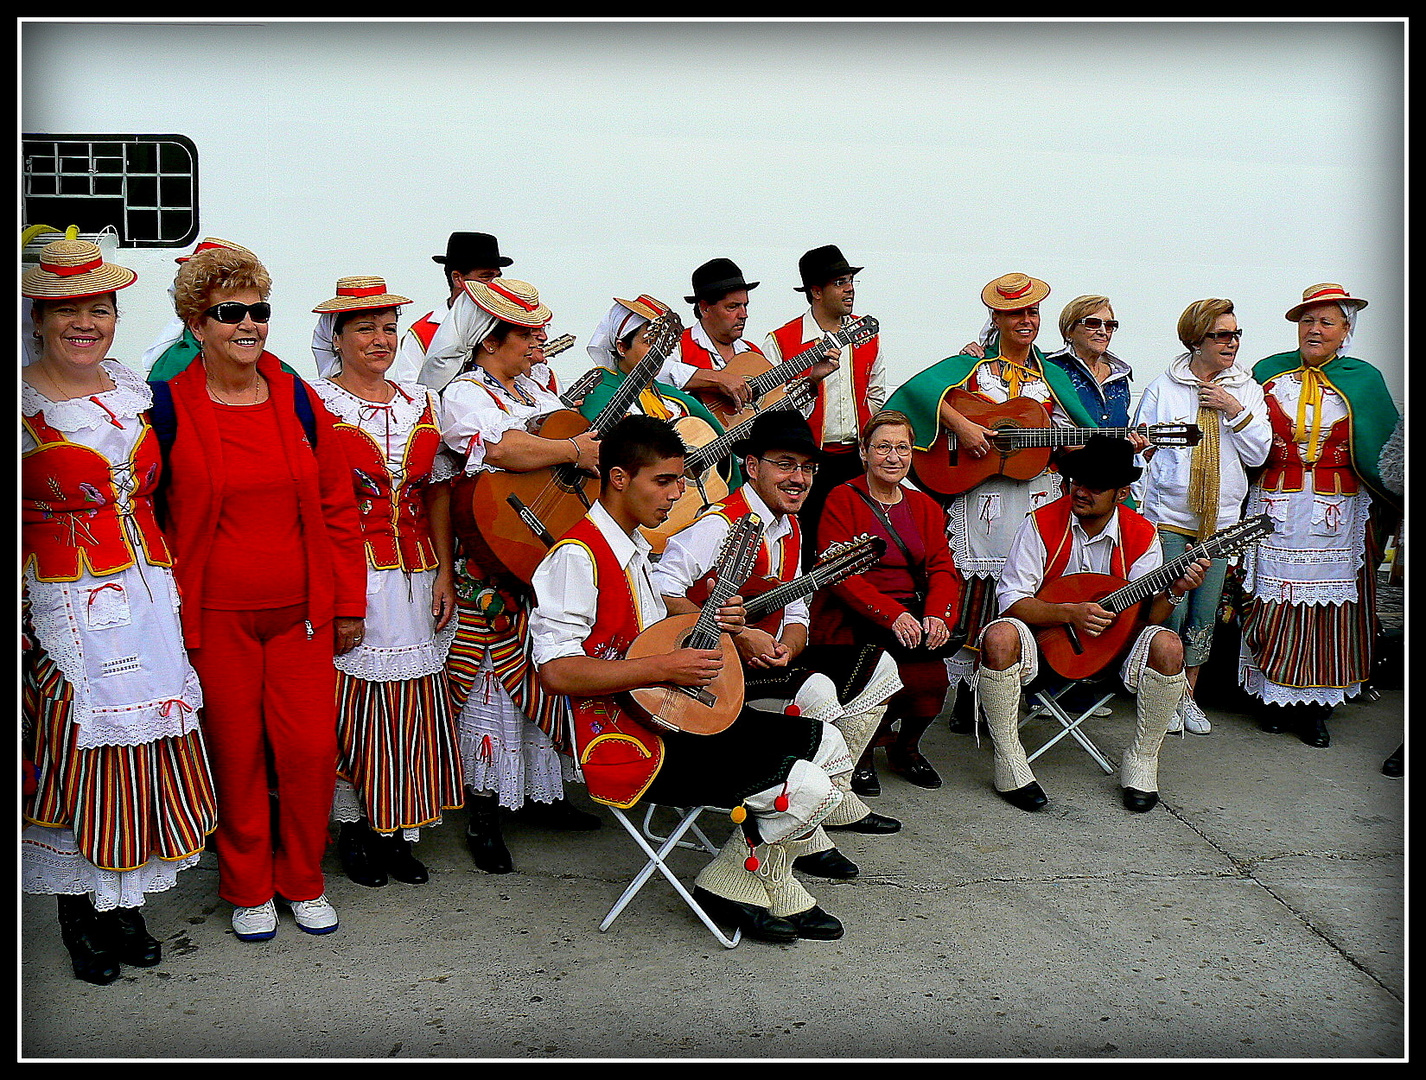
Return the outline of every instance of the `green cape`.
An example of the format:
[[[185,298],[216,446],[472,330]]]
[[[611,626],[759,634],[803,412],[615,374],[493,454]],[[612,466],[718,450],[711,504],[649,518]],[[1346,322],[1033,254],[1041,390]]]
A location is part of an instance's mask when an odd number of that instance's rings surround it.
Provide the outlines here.
[[[983,359],[964,353],[947,358],[921,372],[900,387],[887,402],[885,408],[905,413],[912,422],[917,449],[928,449],[935,440],[941,428],[939,413],[940,403],[948,391],[965,383],[977,366],[984,361],[998,357],[998,344],[992,344]],[[1055,364],[1046,364],[1044,354],[1032,344],[1032,354],[1040,366],[1053,398],[1076,425],[1082,427],[1098,427],[1080,400],[1076,389],[1066,373]]]
[[[192,361],[201,351],[201,346],[193,336],[191,330],[185,327],[179,340],[175,342],[157,358],[146,377],[147,381],[168,381],[187,368]],[[284,362],[280,362],[281,369],[294,376],[299,374]]]
[[[1375,496],[1395,508],[1401,507],[1401,497],[1390,492],[1382,482],[1378,467],[1381,451],[1400,417],[1379,371],[1372,365],[1359,359],[1339,355],[1321,367],[1321,373],[1347,404],[1351,429],[1350,441],[1353,469]],[[1301,351],[1294,350],[1265,358],[1253,366],[1252,375],[1258,383],[1265,384],[1275,377],[1302,366]]]

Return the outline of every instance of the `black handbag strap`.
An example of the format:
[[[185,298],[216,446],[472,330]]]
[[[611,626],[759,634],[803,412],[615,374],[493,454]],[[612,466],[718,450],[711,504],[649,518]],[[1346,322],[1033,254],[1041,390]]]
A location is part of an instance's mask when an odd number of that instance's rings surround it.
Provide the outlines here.
[[[924,595],[928,590],[928,584],[923,568],[918,567],[907,546],[882,504],[854,484],[850,484],[851,489],[864,500],[888,531],[891,538],[906,559],[908,570],[921,588],[917,589]]]

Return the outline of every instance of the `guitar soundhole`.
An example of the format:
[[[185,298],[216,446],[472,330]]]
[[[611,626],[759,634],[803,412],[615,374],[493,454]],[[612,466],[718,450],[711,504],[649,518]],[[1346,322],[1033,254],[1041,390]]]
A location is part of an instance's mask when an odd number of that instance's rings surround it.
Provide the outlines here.
[[[572,465],[562,464],[554,467],[552,471],[552,477],[557,485],[567,493],[574,493],[581,492],[590,478],[588,474]]]

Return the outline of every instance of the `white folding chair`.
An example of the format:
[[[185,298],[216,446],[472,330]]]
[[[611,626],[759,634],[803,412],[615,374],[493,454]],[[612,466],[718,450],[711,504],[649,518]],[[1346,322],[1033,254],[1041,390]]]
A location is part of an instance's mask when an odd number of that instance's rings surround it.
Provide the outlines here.
[[[1029,711],[1018,726],[1023,730],[1026,725],[1043,717],[1053,718],[1060,726],[1060,730],[1034,751],[1026,756],[1032,762],[1067,736],[1071,736],[1099,766],[1108,775],[1116,769],[1083,728],[1084,722],[1116,695],[1113,689],[1102,689],[1092,697],[1092,703],[1080,711],[1072,712],[1060,700],[1069,690],[1086,684],[1079,682],[1067,681],[1032,690],[1028,695]]]
[[[731,949],[737,946],[741,938],[741,929],[735,929],[731,939],[702,908],[666,862],[667,856],[677,848],[699,849],[713,856],[719,849],[697,825],[698,817],[711,807],[665,808],[678,816],[675,824],[666,835],[660,835],[653,830],[652,823],[659,804],[644,803],[642,823],[637,823],[629,816],[639,814],[636,808],[626,811],[610,806],[612,813],[648,858],[600,924],[599,930],[606,931],[654,874],[661,873],[684,901],[725,948]],[[685,839],[685,834],[692,834],[694,840]]]

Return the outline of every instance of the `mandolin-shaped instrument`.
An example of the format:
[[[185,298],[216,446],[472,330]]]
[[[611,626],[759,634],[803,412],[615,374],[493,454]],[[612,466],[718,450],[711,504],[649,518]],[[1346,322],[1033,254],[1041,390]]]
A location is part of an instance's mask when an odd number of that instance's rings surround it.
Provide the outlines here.
[[[638,714],[664,728],[696,734],[715,734],[729,727],[739,716],[743,703],[743,670],[732,636],[718,629],[717,610],[733,597],[751,574],[762,538],[760,517],[751,513],[733,523],[714,564],[717,579],[698,613],[670,616],[642,630],[625,654],[630,658],[665,655],[681,648],[719,650],[724,664],[715,681],[703,688],[663,683],[627,692]]]
[[[943,428],[930,448],[914,450],[912,465],[917,483],[931,493],[949,497],[963,493],[996,476],[1022,481],[1034,479],[1047,468],[1053,447],[1081,446],[1094,434],[1124,438],[1131,434],[1144,435],[1154,446],[1193,447],[1202,439],[1202,431],[1196,424],[1171,422],[1124,428],[1053,427],[1046,406],[1031,398],[1019,397],[995,404],[959,387],[950,390],[945,402],[972,421],[995,432],[988,439],[992,450],[979,459],[960,451],[955,434]]]
[[[452,485],[451,511],[454,530],[480,565],[490,570],[501,570],[527,583],[550,546],[589,511],[599,492],[599,480],[570,462],[523,472],[489,471],[459,477]],[[536,434],[558,442],[592,430],[602,437],[624,416],[633,400],[652,382],[667,353],[676,345],[682,330],[677,314],[670,312],[649,323],[650,348],[591,424],[572,407],[549,414]],[[571,393],[561,399],[567,405],[578,399]]]
[[[1266,513],[1237,523],[1188,548],[1184,553],[1131,583],[1111,575],[1084,573],[1068,575],[1042,586],[1035,598],[1048,603],[1094,602],[1118,616],[1102,634],[1082,639],[1069,624],[1035,630],[1039,649],[1050,669],[1065,678],[1073,680],[1092,678],[1122,658],[1146,624],[1147,601],[1167,589],[1196,559],[1224,558],[1260,541],[1275,530]]]

